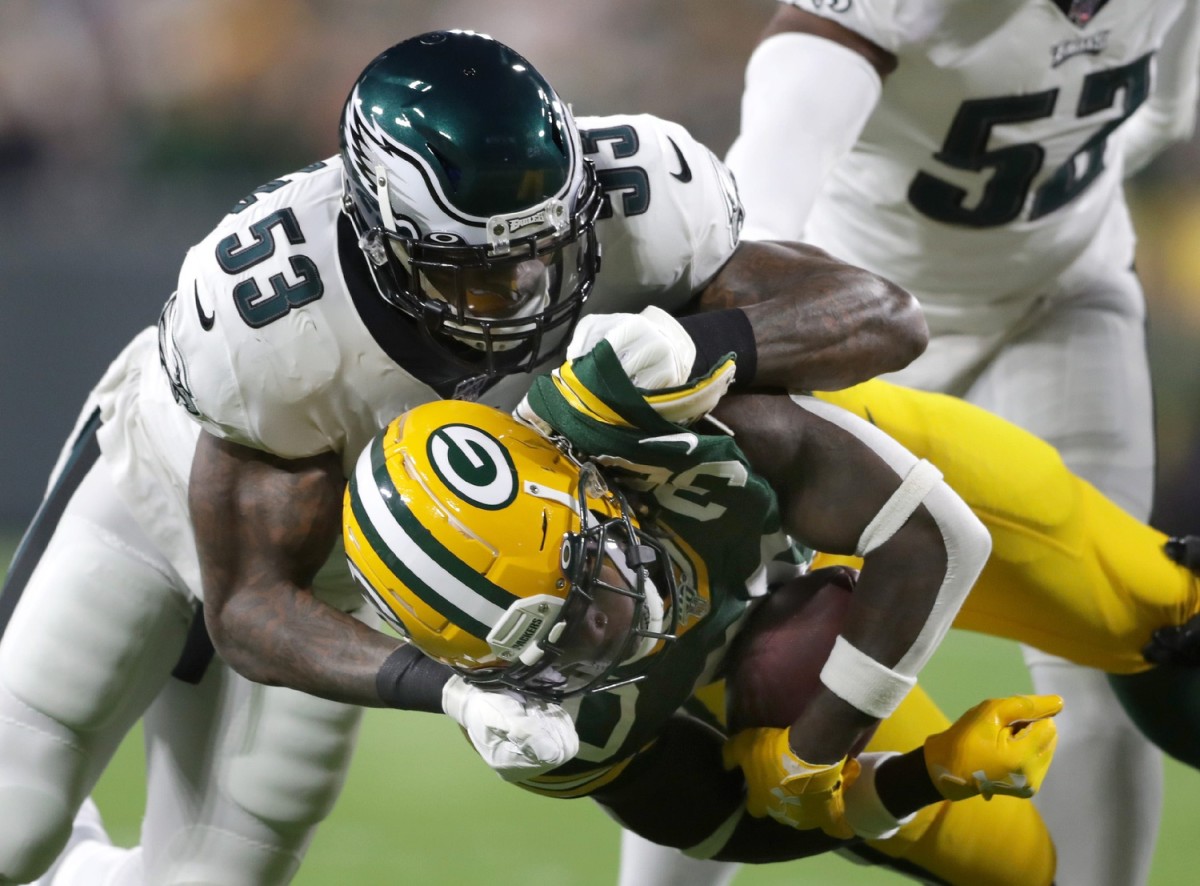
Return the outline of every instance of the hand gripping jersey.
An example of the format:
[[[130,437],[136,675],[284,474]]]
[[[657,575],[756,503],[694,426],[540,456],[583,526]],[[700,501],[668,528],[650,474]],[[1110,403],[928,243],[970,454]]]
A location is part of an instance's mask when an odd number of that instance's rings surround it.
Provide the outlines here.
[[[157,344],[145,333],[114,365],[98,390],[107,437],[103,447],[131,508],[188,583],[199,594],[198,568],[186,510],[186,488],[197,425],[216,435],[290,459],[331,451],[339,453],[348,472],[364,444],[395,415],[439,396],[477,399],[511,409],[532,380],[528,374],[508,376],[493,384],[440,362],[406,321],[381,298],[369,276],[364,257],[342,212],[342,163],[336,156],[265,184],[243,199],[184,259],[177,290],[161,314]],[[736,248],[742,212],[731,177],[719,161],[680,127],[647,115],[578,119],[585,153],[595,164],[606,201],[596,228],[604,263],[585,311],[637,311],[651,302],[675,311],[708,282]],[[338,548],[317,580],[317,590],[327,600],[335,589],[347,605],[358,600]]]
[[[576,760],[522,785],[554,797],[582,796],[614,780],[635,754],[658,735],[666,721],[698,688],[715,679],[726,650],[754,597],[766,593],[769,585],[795,575],[808,565],[812,552],[794,545],[781,529],[777,498],[767,483],[753,473],[735,441],[724,433],[708,434],[672,423],[659,416],[627,378],[609,343],[601,342],[592,352],[535,381],[527,400],[532,410],[570,444],[606,466],[608,477],[629,493],[644,530],[657,531],[676,568],[686,611],[681,614],[678,638],[653,655],[618,670],[616,677],[643,677],[638,682],[564,701],[575,720],[582,747]]]
[[[898,57],[898,67],[884,80],[882,95],[852,152],[835,166],[810,215],[805,238],[846,260],[883,274],[916,293],[924,303],[982,305],[1046,284],[1086,253],[1105,268],[1128,268],[1133,256],[1134,237],[1122,195],[1122,164],[1117,130],[1150,96],[1160,60],[1158,51],[1186,5],[1185,0],[1107,0],[1087,22],[1075,23],[1050,0],[834,0],[792,0],[797,7],[854,30]],[[1196,58],[1182,60],[1195,80]]]

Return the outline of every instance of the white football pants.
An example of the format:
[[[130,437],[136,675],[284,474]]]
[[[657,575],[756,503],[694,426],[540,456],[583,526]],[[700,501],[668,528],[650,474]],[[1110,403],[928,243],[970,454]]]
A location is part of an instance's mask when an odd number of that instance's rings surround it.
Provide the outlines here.
[[[143,717],[147,764],[147,800],[140,849],[102,853],[70,882],[116,886],[204,884],[239,886],[286,883],[293,877],[316,826],[329,812],[343,783],[360,717],[359,709],[288,690],[251,684],[214,657],[196,685],[172,677],[194,614],[194,599],[121,503],[95,442],[94,426],[82,425],[82,433],[65,451],[59,473],[13,564],[0,607],[0,884],[25,883],[38,877],[53,863],[69,837],[72,819],[129,729]],[[64,863],[54,882],[67,886],[71,866]]]

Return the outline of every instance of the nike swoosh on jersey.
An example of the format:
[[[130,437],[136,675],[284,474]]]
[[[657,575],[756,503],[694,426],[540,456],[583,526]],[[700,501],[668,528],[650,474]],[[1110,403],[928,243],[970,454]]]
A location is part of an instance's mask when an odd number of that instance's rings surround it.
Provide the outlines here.
[[[211,313],[206,314],[199,298],[198,289],[198,284],[194,284],[194,292],[195,304],[201,327],[204,331],[208,331],[213,328],[215,320],[215,311]]]
[[[699,441],[697,435],[691,433],[683,432],[681,433],[644,438],[640,441],[644,444],[656,443],[675,444],[681,444],[686,446],[686,454],[690,454],[697,446]]]
[[[680,166],[680,172],[670,172],[671,176],[683,183],[691,182],[692,176],[692,172],[681,150],[671,137],[667,136],[668,140],[676,153]]]

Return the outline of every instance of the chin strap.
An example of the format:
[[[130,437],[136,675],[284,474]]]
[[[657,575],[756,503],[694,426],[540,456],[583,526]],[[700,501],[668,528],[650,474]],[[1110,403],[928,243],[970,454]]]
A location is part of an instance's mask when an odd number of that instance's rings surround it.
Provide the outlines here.
[[[391,206],[386,168],[382,165],[377,165],[375,169],[376,199],[379,209],[384,230],[395,231],[396,227],[395,218]]]

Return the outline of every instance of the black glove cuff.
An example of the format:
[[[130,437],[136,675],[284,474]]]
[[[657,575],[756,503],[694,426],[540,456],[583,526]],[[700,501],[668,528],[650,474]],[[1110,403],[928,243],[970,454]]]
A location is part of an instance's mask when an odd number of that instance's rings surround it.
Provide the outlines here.
[[[381,700],[390,707],[407,710],[442,713],[442,689],[453,672],[451,668],[427,657],[411,644],[404,644],[391,653],[379,670],[376,677],[377,692]]]
[[[737,366],[733,388],[746,388],[752,383],[757,369],[757,347],[752,327],[746,314],[738,307],[694,314],[677,318],[696,345],[696,357],[691,370],[691,377],[705,375],[722,357],[731,352],[735,354]]]

